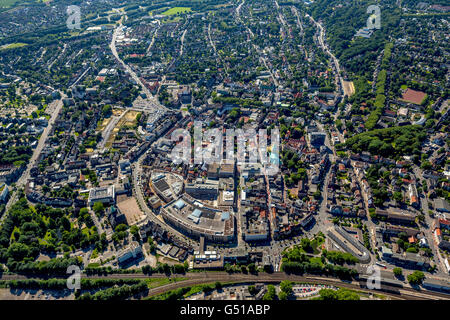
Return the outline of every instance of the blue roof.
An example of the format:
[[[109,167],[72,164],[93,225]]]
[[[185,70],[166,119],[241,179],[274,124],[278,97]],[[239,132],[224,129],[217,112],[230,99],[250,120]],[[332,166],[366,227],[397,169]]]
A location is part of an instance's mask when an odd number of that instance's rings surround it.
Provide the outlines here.
[[[270,152],[269,160],[270,158],[270,163],[275,164],[279,164],[279,157],[278,153],[272,152],[271,154]]]
[[[222,220],[226,220],[229,219],[230,215],[230,213],[228,212],[222,212],[221,220],[222,218]]]
[[[202,213],[199,209],[195,209],[192,213],[191,215],[198,218],[202,215]]]
[[[181,209],[185,206],[185,202],[181,199],[179,199],[174,205],[176,208],[180,210]]]

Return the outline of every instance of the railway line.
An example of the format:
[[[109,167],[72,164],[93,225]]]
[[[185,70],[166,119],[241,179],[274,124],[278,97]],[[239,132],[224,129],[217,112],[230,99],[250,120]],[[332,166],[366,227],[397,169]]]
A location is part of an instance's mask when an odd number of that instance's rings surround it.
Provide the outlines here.
[[[82,278],[91,279],[150,279],[173,278],[188,278],[185,280],[180,280],[158,287],[150,289],[148,295],[153,296],[172,290],[185,287],[217,282],[228,283],[278,283],[284,280],[288,280],[293,282],[330,285],[362,292],[376,294],[382,294],[394,300],[450,300],[450,295],[443,293],[425,290],[417,290],[399,285],[386,284],[382,280],[380,289],[371,289],[367,288],[365,278],[358,281],[344,281],[336,278],[308,275],[302,275],[288,274],[281,272],[275,272],[271,274],[262,273],[256,274],[234,274],[218,271],[216,272],[195,272],[183,274],[175,274],[170,276],[163,274],[156,274],[148,275],[140,273],[130,274],[82,275]],[[0,280],[14,280],[35,279],[38,277],[27,277],[23,275],[11,275],[9,274],[0,276]]]

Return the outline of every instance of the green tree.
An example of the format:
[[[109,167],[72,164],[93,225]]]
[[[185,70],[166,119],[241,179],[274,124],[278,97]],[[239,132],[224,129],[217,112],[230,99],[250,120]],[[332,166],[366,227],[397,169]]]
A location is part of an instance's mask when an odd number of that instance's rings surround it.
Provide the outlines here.
[[[402,274],[402,268],[398,267],[395,267],[393,270],[394,275],[398,277],[400,277]]]
[[[279,300],[286,300],[288,299],[288,295],[284,292],[283,291],[279,292],[278,296]]]
[[[307,238],[302,238],[301,241],[301,245],[302,249],[309,253],[313,252],[313,249],[311,245],[311,241]]]
[[[280,283],[280,288],[282,292],[286,293],[287,296],[291,295],[293,291],[292,290],[292,285],[291,281],[287,280],[285,280]]]
[[[139,241],[140,239],[139,232],[139,228],[135,225],[134,225],[130,227],[130,232],[133,236],[135,240]]]
[[[268,285],[267,287],[267,291],[263,297],[262,300],[274,300],[276,296],[276,291],[274,286],[272,285]]]
[[[100,214],[104,213],[104,204],[101,202],[95,202],[93,206],[93,209],[96,214],[96,215],[100,215]]]
[[[109,105],[105,105],[102,109],[102,115],[105,117],[109,117],[112,113],[112,107]]]
[[[402,202],[403,200],[403,196],[401,192],[396,191],[393,195],[395,200],[398,202]]]
[[[254,285],[250,285],[249,287],[248,285],[248,290],[251,295],[255,295],[257,292],[257,290],[255,286]]]
[[[414,285],[418,285],[422,283],[425,278],[425,276],[423,272],[416,270],[411,274],[407,276],[407,278],[408,282]]]
[[[250,263],[248,266],[248,271],[253,274],[256,273],[257,269],[256,271],[256,267],[254,263]]]

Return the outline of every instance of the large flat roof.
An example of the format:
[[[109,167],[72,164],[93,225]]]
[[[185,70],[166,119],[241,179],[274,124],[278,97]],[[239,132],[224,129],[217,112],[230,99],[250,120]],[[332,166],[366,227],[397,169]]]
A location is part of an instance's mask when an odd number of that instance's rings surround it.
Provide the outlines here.
[[[233,224],[231,222],[232,217],[229,212],[225,212],[218,209],[211,208],[204,205],[198,201],[190,197],[186,195],[186,194],[164,206],[163,209],[174,218],[181,222],[185,226],[197,231],[210,234],[225,235],[233,232]],[[179,205],[184,202],[184,207]]]

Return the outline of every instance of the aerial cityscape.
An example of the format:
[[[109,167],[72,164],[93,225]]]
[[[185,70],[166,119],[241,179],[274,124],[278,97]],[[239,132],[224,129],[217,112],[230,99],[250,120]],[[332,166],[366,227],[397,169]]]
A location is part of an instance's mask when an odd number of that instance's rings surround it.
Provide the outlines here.
[[[103,0],[0,0],[0,300],[186,300],[264,300],[450,300],[450,33],[448,0]],[[201,315],[202,309],[181,309],[180,314]],[[255,314],[268,311],[269,306],[256,304]],[[225,315],[240,311],[224,308]],[[213,316],[213,308],[204,314]]]

